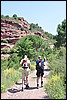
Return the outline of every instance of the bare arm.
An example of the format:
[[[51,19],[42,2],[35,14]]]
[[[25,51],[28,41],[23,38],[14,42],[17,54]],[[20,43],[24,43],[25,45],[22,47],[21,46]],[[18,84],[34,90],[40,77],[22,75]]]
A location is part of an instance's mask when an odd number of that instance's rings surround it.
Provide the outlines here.
[[[22,66],[23,60],[23,58],[20,62],[20,66]]]
[[[31,65],[30,60],[29,59],[27,62],[28,64],[29,69]]]

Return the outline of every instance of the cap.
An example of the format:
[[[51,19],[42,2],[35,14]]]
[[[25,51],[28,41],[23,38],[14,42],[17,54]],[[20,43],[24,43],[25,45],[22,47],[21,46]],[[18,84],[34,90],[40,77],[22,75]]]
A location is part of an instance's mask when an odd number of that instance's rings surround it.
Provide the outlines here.
[[[39,59],[42,59],[41,56],[38,56]]]
[[[38,56],[38,58],[41,58],[41,56]]]
[[[27,55],[25,55],[24,57],[26,60],[27,56]]]

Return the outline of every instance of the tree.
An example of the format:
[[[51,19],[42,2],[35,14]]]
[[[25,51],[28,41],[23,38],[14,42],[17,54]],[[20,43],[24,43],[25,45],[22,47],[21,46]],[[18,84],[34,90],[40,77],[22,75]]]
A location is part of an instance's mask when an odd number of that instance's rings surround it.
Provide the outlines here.
[[[8,19],[9,19],[9,15],[4,16]]]
[[[31,23],[30,26],[30,30],[33,31],[38,31],[43,32],[45,31],[41,28],[43,27],[38,26],[38,24]]]
[[[1,15],[1,18],[4,18],[4,15]]]
[[[59,35],[54,36],[56,37],[56,41],[57,41],[55,45],[56,47],[65,46],[66,46],[66,22],[65,18],[62,22],[62,24],[58,24],[57,30],[58,34]]]
[[[14,19],[17,19],[17,15],[15,13],[13,16]]]
[[[39,54],[40,52],[41,56],[42,54],[43,56],[42,51],[45,52],[42,50],[46,47],[45,46],[43,39],[39,36],[35,35],[28,35],[24,37],[17,41],[14,49],[16,48],[16,50],[18,54],[22,59],[26,53],[30,59],[35,60]],[[41,52],[40,50],[41,47]],[[21,57],[21,55],[22,55],[22,56]],[[37,55],[37,56],[36,57],[36,55]]]

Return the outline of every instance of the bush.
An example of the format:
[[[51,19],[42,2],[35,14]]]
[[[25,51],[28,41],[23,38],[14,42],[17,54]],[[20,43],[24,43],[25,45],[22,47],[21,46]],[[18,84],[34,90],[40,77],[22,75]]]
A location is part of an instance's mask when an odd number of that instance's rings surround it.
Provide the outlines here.
[[[53,74],[51,78],[45,86],[46,89],[49,95],[49,98],[52,99],[64,99],[65,97],[65,93],[63,84],[61,78],[60,80],[60,76],[54,75],[53,77]]]
[[[31,65],[30,68],[31,71],[35,70],[35,65]]]
[[[17,53],[13,53],[9,58],[8,64],[9,68],[13,68],[12,67],[15,69],[18,69],[19,67],[19,62],[20,64],[19,60],[19,56],[18,58]]]
[[[8,19],[9,19],[9,15],[4,16]]]
[[[20,72],[22,72],[22,67],[19,67],[18,70]]]
[[[22,27],[21,30],[22,31],[25,29]]]
[[[12,17],[16,20],[17,19],[17,15],[15,13]]]
[[[5,70],[7,68],[8,64],[8,60],[6,58],[5,60],[1,59],[1,71]]]
[[[5,92],[6,90],[5,85],[2,84],[1,87],[1,92]]]
[[[6,54],[10,51],[6,48],[2,50],[1,52],[2,54]]]
[[[4,73],[6,77],[13,77],[15,72],[13,71],[15,71],[14,68],[10,68],[5,70],[4,69]]]
[[[8,69],[7,67],[7,69],[1,72],[1,92],[5,92],[7,89],[7,88],[11,87],[14,83],[18,83],[16,82],[21,78],[22,74],[22,73],[17,70],[13,69],[15,68],[10,68]]]

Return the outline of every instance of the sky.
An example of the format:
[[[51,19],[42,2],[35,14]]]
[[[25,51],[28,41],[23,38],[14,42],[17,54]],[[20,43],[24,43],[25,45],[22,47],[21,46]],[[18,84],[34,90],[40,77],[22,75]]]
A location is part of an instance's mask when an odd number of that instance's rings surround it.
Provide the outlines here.
[[[31,23],[38,24],[38,26],[42,27],[43,30],[54,35],[57,35],[57,28],[58,24],[62,24],[62,22],[65,18],[66,20],[66,1],[1,1],[1,15],[5,15],[3,16],[9,15],[11,18],[15,13],[17,16],[18,17],[23,17],[27,22],[31,24]]]

